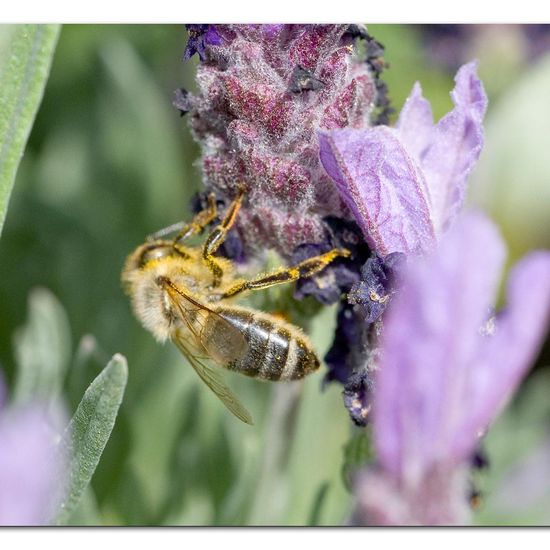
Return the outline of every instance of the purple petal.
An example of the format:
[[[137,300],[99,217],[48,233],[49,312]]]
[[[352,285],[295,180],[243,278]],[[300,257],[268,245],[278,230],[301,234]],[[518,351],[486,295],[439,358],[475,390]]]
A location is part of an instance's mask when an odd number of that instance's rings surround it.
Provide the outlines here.
[[[370,246],[382,256],[395,252],[410,254],[429,250],[435,245],[435,235],[428,208],[426,196],[426,183],[416,164],[398,138],[395,130],[380,126],[367,130],[345,129],[319,134],[320,146],[320,159],[325,169],[335,182],[343,198],[354,214]]]
[[[43,409],[33,407],[20,410],[3,412],[0,417],[0,525],[43,525],[50,519],[56,499],[59,495],[60,456],[55,455],[54,439],[55,433],[52,428],[50,416]]]
[[[471,368],[471,378],[468,392],[471,400],[470,411],[454,443],[454,453],[460,456],[469,452],[471,441],[491,423],[516,389],[536,357],[548,328],[550,317],[550,252],[540,251],[530,254],[516,265],[511,273],[508,285],[508,306],[497,318],[495,335],[487,337],[482,341],[477,361]]]
[[[430,251],[436,238],[447,230],[464,202],[467,178],[479,156],[483,143],[482,119],[487,105],[487,99],[482,85],[476,74],[476,63],[469,63],[458,71],[452,97],[456,107],[434,126],[430,105],[422,96],[420,85],[415,85],[401,113],[397,128],[380,127],[364,130],[343,129],[319,134],[321,162],[338,187],[343,198],[350,208],[361,226],[370,245],[382,256],[392,252],[413,253]]]
[[[486,313],[496,290],[505,254],[503,244],[493,224],[481,215],[472,214],[462,217],[444,238],[436,254],[411,262],[401,281],[402,288],[388,309],[382,341],[382,354],[376,381],[376,399],[374,407],[374,431],[376,447],[384,469],[400,479],[416,482],[436,465],[454,463],[452,443],[465,415],[472,405],[468,382],[480,339],[479,329],[486,319]]]
[[[487,105],[487,99],[483,86],[476,73],[476,62],[462,66],[455,78],[456,85],[451,95],[456,107],[440,120],[434,128],[432,145],[419,159],[421,169],[424,173],[429,189],[432,216],[438,234],[446,230],[457,215],[464,201],[468,177],[476,162],[483,146],[484,137],[482,121]]]
[[[477,76],[477,61],[473,61],[462,66],[457,73],[455,77],[455,87],[451,94],[453,101],[458,108],[463,109],[471,116],[481,122],[487,109],[488,100],[482,83]]]
[[[396,127],[398,129],[400,138],[405,146],[415,158],[420,159],[424,153],[431,144],[433,139],[434,129],[433,117],[430,104],[422,95],[422,91],[419,83],[416,83],[413,88],[402,109]]]

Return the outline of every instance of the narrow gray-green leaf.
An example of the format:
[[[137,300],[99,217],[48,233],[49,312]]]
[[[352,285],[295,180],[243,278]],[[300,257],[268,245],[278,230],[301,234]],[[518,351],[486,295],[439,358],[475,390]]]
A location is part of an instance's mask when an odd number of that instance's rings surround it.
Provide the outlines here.
[[[48,77],[60,27],[59,25],[0,25],[0,203],[0,235],[4,223],[9,199],[19,164],[37,111],[42,98],[45,85]]]
[[[38,398],[45,401],[49,401],[56,398],[60,392],[70,357],[71,349],[71,339],[69,322],[64,308],[54,295],[48,290],[44,288],[36,288],[30,292],[28,300],[28,315],[26,324],[17,330],[14,337],[14,344],[17,367],[16,383],[14,397],[16,402],[21,403]]]
[[[67,522],[68,526],[99,526],[102,524],[102,520],[97,501],[92,488],[89,484],[82,496],[78,505],[74,510]]]
[[[327,493],[330,487],[330,482],[323,482],[319,487],[314,499],[311,510],[307,526],[317,526],[319,523],[322,508],[326,499]]]
[[[66,443],[69,448],[71,459],[67,494],[61,505],[57,518],[57,524],[64,524],[68,522],[73,512],[79,503],[85,490],[89,484],[112,431],[120,406],[126,385],[128,372],[126,358],[116,353],[108,364],[87,389],[68,427],[66,438]]]
[[[373,461],[374,455],[371,438],[371,431],[367,429],[354,429],[354,433],[343,449],[342,479],[347,489],[351,492],[352,488],[351,480],[356,471]]]

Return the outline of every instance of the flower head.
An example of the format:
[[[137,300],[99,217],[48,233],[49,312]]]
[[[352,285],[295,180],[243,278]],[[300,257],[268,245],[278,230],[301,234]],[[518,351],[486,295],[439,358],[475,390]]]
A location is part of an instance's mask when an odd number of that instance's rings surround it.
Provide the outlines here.
[[[479,156],[483,143],[482,120],[486,109],[487,99],[482,85],[476,74],[476,63],[470,63],[459,70],[455,79],[456,84],[451,96],[456,107],[434,125],[430,105],[422,96],[420,86],[417,82],[401,112],[396,128],[381,126],[364,129],[349,128],[319,132],[321,163],[334,181],[362,229],[369,244],[379,255],[385,256],[393,252],[409,253],[424,253],[433,249],[438,239],[451,224],[463,204],[468,176]]]
[[[363,520],[372,523],[401,524],[442,524],[461,523],[467,520],[467,467],[482,435],[514,392],[533,361],[543,338],[550,315],[550,252],[534,252],[520,262],[510,274],[507,306],[487,326],[489,306],[496,292],[505,257],[504,246],[494,226],[480,214],[467,214],[460,219],[443,239],[437,252],[409,263],[400,281],[402,286],[385,315],[378,367],[375,378],[376,389],[373,410],[373,429],[379,466],[364,473],[358,481],[359,505]]]
[[[368,126],[378,95],[375,83],[377,76],[370,65],[354,55],[353,40],[346,25],[212,25],[195,30],[186,52],[204,51],[205,62],[198,65],[197,77],[200,93],[197,97],[181,93],[175,99],[180,111],[189,111],[192,130],[202,149],[202,171],[206,189],[225,199],[232,199],[242,184],[246,189],[246,199],[237,222],[237,231],[242,238],[246,251],[260,251],[273,247],[288,261],[298,245],[323,243],[325,232],[323,220],[326,216],[349,217],[349,213],[333,183],[320,164],[316,129],[361,128]],[[206,39],[214,30],[220,41],[215,44],[211,38]]]
[[[0,525],[20,526],[25,525],[44,525],[51,519],[60,495],[60,478],[65,458],[56,445],[58,416],[35,404],[17,408],[9,409],[0,402]],[[0,379],[0,394],[4,394],[5,388]]]

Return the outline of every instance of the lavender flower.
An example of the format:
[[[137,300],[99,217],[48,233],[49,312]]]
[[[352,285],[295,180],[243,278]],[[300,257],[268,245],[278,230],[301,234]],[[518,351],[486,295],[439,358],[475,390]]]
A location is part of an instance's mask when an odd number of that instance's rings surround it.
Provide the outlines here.
[[[422,97],[419,84],[415,86],[402,111],[396,128],[381,126],[359,130],[349,128],[320,133],[320,157],[324,167],[333,179],[361,228],[368,243],[374,252],[362,268],[360,278],[352,287],[347,301],[356,307],[352,310],[348,305],[341,306],[348,316],[362,319],[361,328],[355,331],[338,330],[334,343],[326,359],[330,370],[329,379],[342,379],[347,371],[344,392],[346,405],[354,422],[365,426],[368,417],[364,413],[370,409],[372,381],[372,369],[376,368],[378,322],[396,290],[397,275],[409,255],[428,253],[435,248],[438,240],[451,224],[463,203],[468,175],[479,155],[483,142],[482,120],[486,107],[485,92],[475,73],[475,62],[460,68],[456,78],[456,85],[451,95],[456,107],[434,126],[429,103]],[[361,342],[360,353],[353,349],[357,346],[357,341]],[[354,334],[354,341],[345,338],[350,334]]]
[[[456,107],[434,126],[430,105],[422,96],[420,87],[417,83],[402,110],[396,128],[381,126],[365,129],[348,128],[319,133],[321,163],[334,181],[362,229],[369,245],[382,257],[396,251],[407,254],[428,252],[434,248],[437,240],[450,225],[463,204],[468,176],[479,156],[483,143],[482,120],[486,109],[487,99],[482,85],[476,75],[476,63],[470,63],[459,70],[455,78],[456,85],[451,95]]]
[[[186,57],[197,51],[203,60],[197,68],[198,96],[179,92],[175,103],[182,112],[188,111],[194,136],[201,146],[203,178],[207,191],[214,191],[223,200],[233,199],[239,184],[247,187],[246,199],[235,228],[248,252],[274,248],[288,261],[299,245],[322,243],[325,235],[323,219],[327,216],[349,218],[349,213],[333,183],[320,164],[316,129],[361,128],[368,126],[378,95],[375,72],[370,64],[354,56],[353,37],[364,33],[348,32],[349,25],[211,25],[206,28],[195,29],[186,50]],[[219,40],[210,37],[214,31]]]
[[[55,445],[56,433],[55,426],[59,424],[59,417],[50,413],[38,405],[29,405],[15,409],[9,409],[0,401],[0,525],[20,526],[25,525],[44,525],[50,520],[61,495],[59,482],[64,463],[64,458]],[[0,378],[0,396],[5,394],[4,384]]]
[[[468,214],[458,221],[442,240],[438,252],[410,262],[403,276],[401,290],[392,303],[385,317],[373,410],[373,429],[378,465],[359,475],[356,485],[359,496],[359,516],[361,521],[373,524],[459,524],[468,521],[467,495],[468,489],[467,469],[481,436],[513,394],[535,357],[544,335],[550,314],[550,252],[538,250],[519,262],[510,275],[507,307],[492,320],[487,317],[491,299],[495,294],[505,257],[505,250],[500,237],[490,221],[478,214]]]

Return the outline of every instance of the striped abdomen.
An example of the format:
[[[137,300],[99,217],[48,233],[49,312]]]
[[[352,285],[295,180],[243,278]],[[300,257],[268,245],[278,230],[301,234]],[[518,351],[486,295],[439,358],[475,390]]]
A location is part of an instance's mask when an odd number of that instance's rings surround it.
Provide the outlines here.
[[[225,365],[228,369],[236,371],[246,375],[272,381],[281,380],[292,380],[299,379],[319,368],[319,360],[307,340],[296,327],[273,316],[262,312],[233,307],[220,307],[215,310],[243,334],[248,345],[248,350],[242,357]]]

